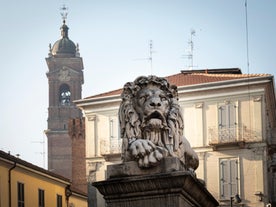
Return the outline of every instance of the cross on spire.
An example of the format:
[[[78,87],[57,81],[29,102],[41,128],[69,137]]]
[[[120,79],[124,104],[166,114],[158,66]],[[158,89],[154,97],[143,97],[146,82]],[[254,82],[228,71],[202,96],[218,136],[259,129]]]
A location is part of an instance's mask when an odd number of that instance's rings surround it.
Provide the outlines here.
[[[60,9],[61,12],[60,13],[62,17],[63,21],[64,25],[66,20],[67,19],[68,11],[68,6],[67,8],[65,4],[63,4],[63,5]]]

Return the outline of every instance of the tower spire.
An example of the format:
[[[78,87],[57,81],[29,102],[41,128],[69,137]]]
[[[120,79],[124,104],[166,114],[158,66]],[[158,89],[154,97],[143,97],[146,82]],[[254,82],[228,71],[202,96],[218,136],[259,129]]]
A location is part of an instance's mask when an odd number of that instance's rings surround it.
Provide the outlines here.
[[[68,13],[68,7],[65,6],[65,3],[60,9],[61,12],[60,12],[63,22],[63,24],[60,29],[61,29],[61,34],[62,38],[68,38],[68,31],[69,29],[66,24],[66,21]]]
[[[75,57],[76,55],[76,46],[74,42],[69,39],[69,28],[66,24],[66,22],[68,14],[68,6],[67,8],[64,4],[61,8],[60,6],[60,12],[63,22],[63,23],[60,28],[61,38],[57,41],[54,43],[53,47],[50,48],[50,53],[51,51],[50,57],[51,55],[58,56],[70,56]]]

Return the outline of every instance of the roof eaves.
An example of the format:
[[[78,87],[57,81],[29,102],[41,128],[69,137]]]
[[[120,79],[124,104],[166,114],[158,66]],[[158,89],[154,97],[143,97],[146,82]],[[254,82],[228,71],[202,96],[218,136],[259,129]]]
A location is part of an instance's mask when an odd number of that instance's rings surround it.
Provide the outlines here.
[[[116,94],[118,95],[106,96],[96,96],[89,98],[89,97],[87,98],[74,101],[75,104],[79,107],[83,107],[88,105],[90,106],[92,104],[106,103],[110,103],[116,101],[120,101],[121,99],[120,94]]]
[[[239,86],[246,85],[253,85],[259,83],[269,82],[273,80],[273,76],[269,75],[265,75],[265,76],[257,76],[252,77],[244,78],[233,79],[220,81],[203,83],[188,85],[180,86],[178,87],[178,91],[183,90],[209,90],[212,88],[222,88],[229,87],[229,85],[237,86],[238,84]],[[225,84],[221,84],[222,81]]]
[[[9,154],[10,153],[3,152],[5,151],[0,150],[0,158],[1,158],[13,163],[16,163],[18,167],[21,167],[30,171],[32,171],[38,174],[41,174],[45,175],[45,176],[55,180],[60,180],[60,181],[65,183],[68,184],[70,183],[70,179],[67,178],[60,175],[47,170],[38,166],[32,164],[26,161]]]
[[[181,70],[181,73],[186,74],[196,73],[213,74],[242,74],[241,69],[239,68],[221,68],[223,69],[218,68],[216,69],[207,69],[191,70]]]
[[[193,88],[195,88],[199,86],[216,84],[221,85],[222,80],[225,84],[225,82],[234,81],[246,80],[250,78],[253,78],[268,77],[272,75],[268,74],[242,74],[239,68],[232,68],[228,69],[210,69],[211,72],[207,73],[201,72],[205,70],[190,70],[175,74],[165,77],[168,80],[173,84],[179,85],[178,86],[178,88],[188,87]],[[80,100],[74,101],[78,106],[85,106],[87,102],[88,103],[91,104],[91,100],[93,103],[94,101],[99,102],[104,101],[104,102],[108,99],[114,99],[114,97],[119,98],[122,91],[122,88],[104,93],[99,94],[85,98]],[[176,83],[172,83],[174,81],[180,81],[183,75],[188,75],[197,77],[202,75],[202,79],[199,79],[198,83],[190,83],[186,85],[180,85]],[[218,78],[212,80],[204,79],[205,77],[216,78]],[[221,80],[218,79],[221,78]]]

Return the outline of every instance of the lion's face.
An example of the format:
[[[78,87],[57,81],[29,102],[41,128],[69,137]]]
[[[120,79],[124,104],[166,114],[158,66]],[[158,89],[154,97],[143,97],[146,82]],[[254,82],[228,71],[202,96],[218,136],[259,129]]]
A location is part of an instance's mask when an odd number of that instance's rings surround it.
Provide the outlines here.
[[[167,115],[170,108],[170,102],[168,97],[164,91],[160,89],[160,87],[156,85],[150,84],[144,88],[140,90],[135,98],[135,106],[134,104],[135,109],[138,114],[140,119],[143,123],[147,125],[150,124],[153,128],[154,126],[158,127],[166,122]]]

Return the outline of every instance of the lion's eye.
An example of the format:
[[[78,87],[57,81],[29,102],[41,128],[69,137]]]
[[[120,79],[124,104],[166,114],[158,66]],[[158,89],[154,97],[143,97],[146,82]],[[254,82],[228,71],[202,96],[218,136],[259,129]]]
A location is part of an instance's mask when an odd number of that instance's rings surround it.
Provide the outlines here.
[[[140,99],[141,102],[145,102],[146,98],[146,96],[141,96]]]

